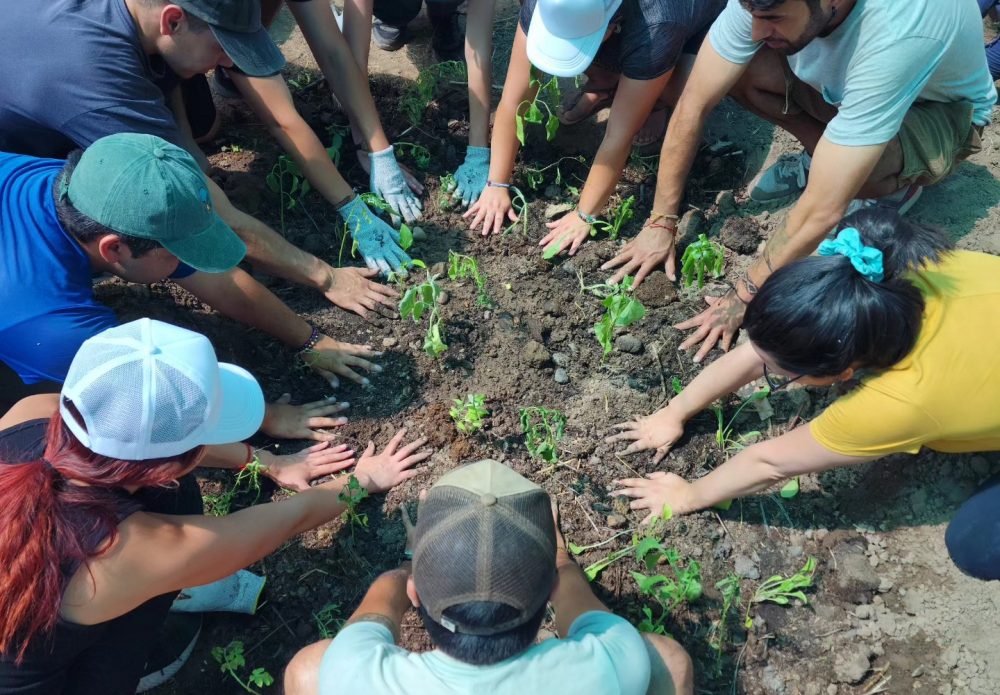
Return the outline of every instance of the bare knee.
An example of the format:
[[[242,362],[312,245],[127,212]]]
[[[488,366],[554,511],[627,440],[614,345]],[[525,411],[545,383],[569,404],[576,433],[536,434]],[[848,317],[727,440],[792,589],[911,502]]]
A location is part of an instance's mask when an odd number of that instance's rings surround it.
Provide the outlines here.
[[[666,669],[673,683],[675,695],[693,695],[694,689],[694,669],[692,661],[685,649],[677,642],[671,638],[663,635],[645,634],[643,636],[652,647]],[[651,664],[655,675],[657,665]]]
[[[786,90],[785,70],[780,57],[776,52],[762,48],[754,57],[739,80],[732,88],[729,94],[741,105],[761,115],[781,115],[784,106]]]
[[[299,650],[291,660],[285,670],[284,679],[284,689],[285,695],[319,695],[319,670],[323,655],[332,641],[328,639],[314,643]]]

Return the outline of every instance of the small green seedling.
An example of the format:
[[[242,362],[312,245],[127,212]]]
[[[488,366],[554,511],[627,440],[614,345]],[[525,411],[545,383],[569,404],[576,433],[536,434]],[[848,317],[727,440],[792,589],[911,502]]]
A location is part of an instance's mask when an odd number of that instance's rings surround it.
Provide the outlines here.
[[[683,563],[678,552],[672,548],[666,548],[656,537],[646,536],[635,547],[636,559],[645,566],[647,572],[653,571],[665,560],[670,570],[670,574],[660,574],[648,576],[639,572],[631,572],[640,592],[655,601],[659,607],[659,613],[654,617],[652,610],[647,607],[643,609],[644,618],[637,627],[642,632],[650,632],[656,634],[666,634],[665,622],[667,618],[678,606],[699,599],[702,594],[701,571],[700,564],[692,558]]]
[[[240,469],[231,487],[224,490],[219,495],[203,495],[204,503],[208,514],[215,516],[225,516],[230,513],[233,501],[243,490],[252,491],[256,494],[250,505],[254,504],[259,500],[262,493],[261,478],[266,468],[256,457]]]
[[[336,603],[329,603],[319,611],[313,614],[314,619],[321,639],[329,639],[335,636],[343,626],[345,620],[340,616],[342,615],[340,605]]]
[[[601,319],[594,325],[594,331],[597,339],[603,349],[604,358],[613,351],[614,330],[618,327],[626,327],[642,319],[646,312],[644,305],[631,294],[634,278],[630,276],[626,276],[619,285],[609,285],[610,293],[604,298],[602,303],[605,308],[605,312]]]
[[[726,424],[725,419],[723,405],[714,404],[710,407],[716,418],[717,424],[716,439],[721,451],[725,454],[735,453],[744,449],[750,444],[761,438],[761,431],[753,431],[740,434],[734,437],[734,424],[737,418],[746,407],[754,402],[762,400],[770,395],[770,390],[767,386],[754,393],[742,401]]]
[[[457,182],[453,174],[449,173],[439,177],[440,185],[438,195],[438,204],[441,209],[446,210],[450,210],[458,205],[459,200],[452,195],[457,186]]]
[[[413,159],[418,168],[422,170],[427,168],[431,161],[431,155],[428,149],[422,145],[416,143],[406,142],[397,142],[392,145],[401,155],[407,155]]]
[[[449,413],[459,431],[464,434],[472,434],[482,429],[484,418],[490,413],[485,407],[485,396],[481,394],[468,394],[465,399],[454,399],[454,404]]]
[[[438,301],[441,293],[441,287],[436,283],[437,276],[433,276],[427,270],[427,279],[422,283],[407,290],[400,302],[399,309],[402,319],[410,318],[416,323],[420,322],[425,314],[428,314],[428,323],[423,348],[428,355],[437,359],[448,347],[442,339],[442,327],[443,321],[440,314],[440,306]],[[414,266],[426,269],[426,264],[418,260],[413,260]]]
[[[263,668],[254,668],[245,678],[239,673],[247,666],[244,654],[244,644],[240,641],[234,640],[225,647],[215,646],[210,650],[214,660],[220,664],[220,670],[234,679],[245,691],[254,695],[261,695],[252,686],[259,688],[270,687],[274,682],[273,677]]]
[[[616,240],[620,234],[622,229],[634,216],[635,196],[630,196],[623,200],[611,210],[611,221],[597,220],[591,229],[591,236],[595,236],[597,232],[602,231],[606,232],[611,240]]]
[[[559,126],[559,120],[554,111],[555,107],[561,100],[561,94],[556,77],[552,77],[543,84],[541,80],[541,74],[532,66],[529,88],[534,97],[519,104],[515,121],[517,138],[523,147],[525,143],[525,123],[544,124],[547,142],[554,138]]]
[[[424,111],[433,99],[439,85],[449,83],[467,83],[468,75],[466,64],[461,61],[446,61],[427,67],[420,71],[418,77],[404,94],[400,102],[400,109],[412,126],[418,125],[423,118]]]
[[[347,485],[338,494],[338,500],[345,504],[345,509],[341,516],[342,520],[350,524],[353,533],[354,527],[363,528],[368,528],[368,517],[366,513],[358,513],[358,505],[369,496],[368,490],[362,485],[354,474],[349,477]]]
[[[520,423],[525,437],[526,448],[531,456],[551,465],[556,465],[559,455],[558,446],[565,433],[566,417],[559,411],[535,406],[519,410]]]
[[[708,644],[716,653],[716,671],[720,670],[720,663],[721,657],[731,639],[731,624],[730,620],[732,609],[738,607],[740,596],[740,579],[736,574],[731,573],[715,584],[715,588],[719,591],[722,598],[722,605],[719,619],[713,623],[709,631]]]
[[[753,620],[750,614],[753,605],[766,602],[770,602],[780,605],[788,605],[794,598],[805,604],[809,601],[803,590],[812,587],[816,566],[816,561],[815,557],[809,557],[800,571],[791,576],[786,578],[779,575],[775,575],[761,582],[748,603],[744,623],[745,629],[753,628]]]
[[[485,278],[480,274],[477,261],[471,256],[459,254],[449,249],[448,262],[448,278],[454,281],[463,280],[471,276],[477,288],[477,295],[476,304],[483,307],[491,307],[492,303],[488,294],[485,289]]]
[[[284,212],[298,208],[302,209],[302,198],[310,192],[312,186],[304,176],[298,164],[286,155],[281,155],[265,178],[265,183],[271,191],[279,195],[280,224],[284,231]]]
[[[546,172],[554,169],[555,173],[554,182],[556,186],[564,186],[565,180],[561,167],[562,163],[568,160],[586,165],[586,158],[582,155],[575,156],[564,156],[553,162],[541,167],[532,167],[526,164],[522,167],[521,171],[529,188],[534,191],[538,191],[547,179]],[[566,188],[571,192],[576,188],[565,183]]]
[[[682,282],[686,288],[697,282],[698,289],[703,288],[705,275],[710,275],[717,278],[722,276],[724,261],[724,252],[722,246],[715,242],[708,239],[705,234],[699,234],[698,240],[688,245],[682,258]]]
[[[349,126],[343,125],[329,125],[327,130],[331,143],[326,149],[328,155],[336,167],[340,168],[341,156],[341,150],[344,143],[350,132]]]
[[[528,203],[521,190],[515,186],[511,186],[508,190],[511,197],[512,208],[518,218],[504,229],[503,235],[520,225],[522,233],[528,235],[529,208]]]

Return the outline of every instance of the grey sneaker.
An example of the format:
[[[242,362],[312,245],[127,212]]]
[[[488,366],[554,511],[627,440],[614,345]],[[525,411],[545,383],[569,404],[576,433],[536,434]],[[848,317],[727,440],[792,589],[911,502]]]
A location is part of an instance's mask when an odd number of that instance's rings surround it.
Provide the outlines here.
[[[801,193],[806,187],[809,168],[811,164],[811,157],[803,151],[799,153],[782,155],[773,165],[761,173],[750,192],[750,199],[759,202],[767,202],[783,198]]]
[[[901,216],[910,210],[920,197],[923,191],[923,186],[912,184],[888,196],[877,199],[853,199],[849,204],[845,213],[845,217],[863,209],[875,207],[883,207],[893,209]]]
[[[406,34],[405,27],[396,27],[385,24],[377,18],[374,18],[372,26],[372,36],[374,44],[381,50],[390,52],[399,50],[406,42]]]

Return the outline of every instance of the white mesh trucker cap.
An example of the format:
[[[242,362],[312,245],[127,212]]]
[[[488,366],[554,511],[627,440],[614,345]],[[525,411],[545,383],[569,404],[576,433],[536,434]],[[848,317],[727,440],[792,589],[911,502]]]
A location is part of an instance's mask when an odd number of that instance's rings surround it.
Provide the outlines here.
[[[166,323],[145,318],[106,330],[83,343],[73,360],[61,392],[60,411],[63,421],[84,446],[99,455],[130,461],[178,456],[200,445],[239,442],[255,433],[262,422],[265,404],[261,388],[251,374],[237,365],[219,363],[209,340],[201,334]]]

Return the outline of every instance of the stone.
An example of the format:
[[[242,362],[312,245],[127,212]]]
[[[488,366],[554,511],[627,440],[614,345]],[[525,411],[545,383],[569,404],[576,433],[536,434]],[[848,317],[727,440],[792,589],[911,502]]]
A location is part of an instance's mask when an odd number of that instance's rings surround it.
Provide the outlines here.
[[[731,217],[724,222],[720,235],[720,240],[723,245],[732,250],[744,255],[754,254],[760,241],[760,227],[752,217]]]
[[[924,488],[917,488],[910,496],[910,503],[913,515],[920,515],[926,512],[927,508],[927,490]]]
[[[424,240],[427,236],[425,231],[422,227],[416,226],[411,228],[412,236],[414,241]]]
[[[552,331],[549,338],[550,342],[557,343],[567,341],[569,334],[567,330],[563,328],[557,328]]]
[[[545,219],[550,220],[571,211],[576,207],[571,203],[554,203],[546,206],[544,213]]]
[[[953,645],[947,648],[941,655],[940,660],[943,667],[948,670],[953,670],[958,666],[959,658],[959,646]]]
[[[875,592],[880,585],[881,581],[862,549],[858,545],[844,542],[836,546],[832,551],[836,559],[833,581],[835,590],[843,599],[855,603],[867,603],[871,594]]]
[[[628,522],[627,518],[619,514],[612,514],[606,517],[606,522],[607,526],[612,529],[619,529],[625,527]]]
[[[562,316],[563,312],[559,304],[552,300],[547,300],[542,305],[542,310],[544,314],[550,315],[555,317]]]
[[[870,669],[870,662],[872,654],[870,646],[861,644],[850,647],[839,653],[835,659],[833,673],[835,682],[853,685],[862,681]]]
[[[568,354],[561,352],[554,352],[551,356],[554,364],[559,367],[566,367],[570,361],[570,357]]]
[[[554,379],[556,383],[561,384],[565,384],[569,382],[569,377],[567,371],[561,367],[557,367],[554,372]]]
[[[629,334],[625,334],[618,337],[615,341],[614,345],[620,351],[632,354],[638,354],[644,351],[644,346],[641,340]]]
[[[734,567],[736,574],[741,577],[753,580],[758,580],[761,576],[759,568],[756,565],[748,556],[740,555],[735,558]]]
[[[921,613],[923,609],[923,601],[917,593],[911,591],[904,595],[902,599],[902,606],[908,615],[915,616]]]
[[[537,368],[543,367],[551,361],[551,355],[547,349],[540,343],[534,340],[529,340],[521,350],[521,361],[529,366]]]
[[[737,209],[735,198],[732,190],[724,190],[719,192],[715,200],[715,204],[720,215],[727,216],[734,214]]]
[[[767,664],[762,671],[762,684],[765,690],[768,695],[785,695],[787,688],[783,679],[773,664]]]
[[[682,216],[678,226],[677,237],[686,239],[690,241],[696,240],[699,231],[704,220],[702,213],[697,210],[689,210]]]
[[[438,296],[437,303],[442,306],[447,304],[450,300],[450,294],[447,290],[442,290]]]
[[[989,474],[990,468],[989,463],[985,457],[978,455],[971,457],[970,465],[971,469],[980,477],[984,477]]]
[[[386,348],[392,348],[398,345],[398,339],[391,336],[383,338],[382,342],[382,346]]]

